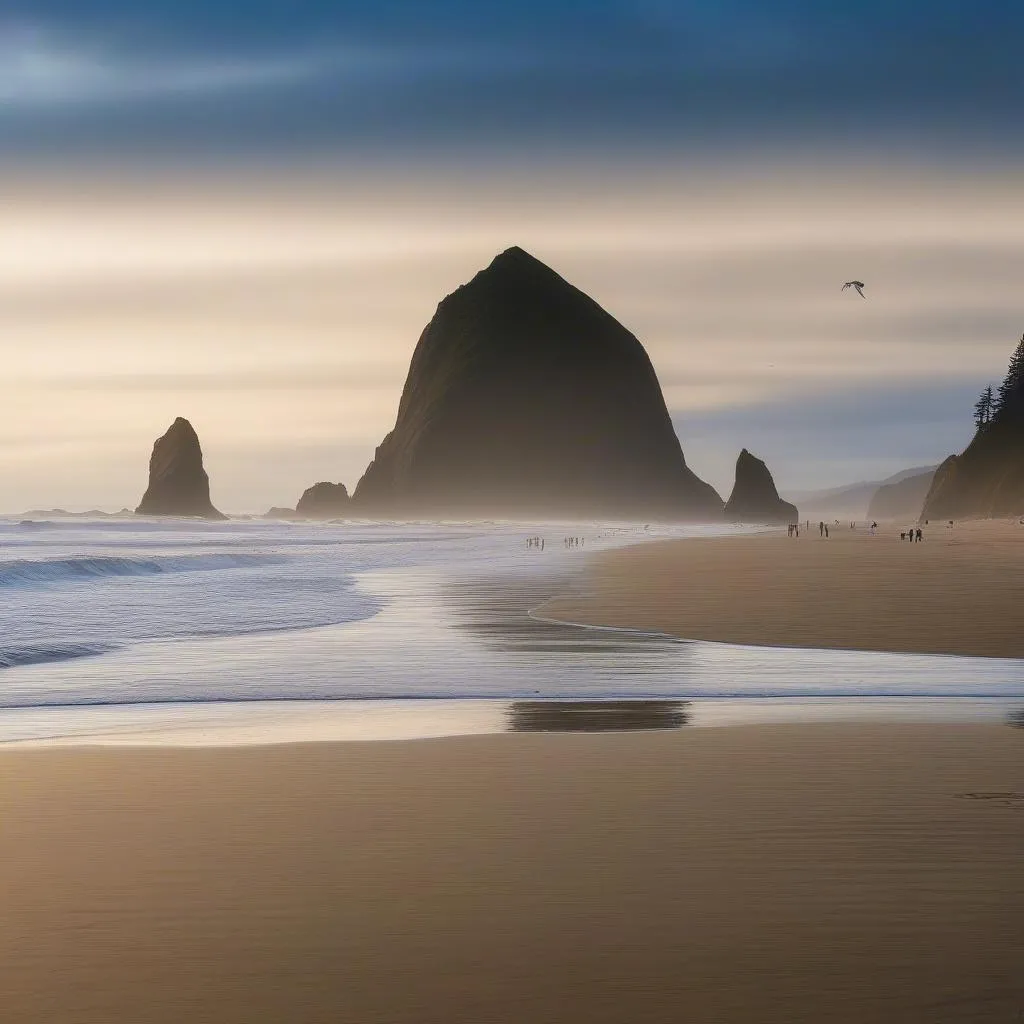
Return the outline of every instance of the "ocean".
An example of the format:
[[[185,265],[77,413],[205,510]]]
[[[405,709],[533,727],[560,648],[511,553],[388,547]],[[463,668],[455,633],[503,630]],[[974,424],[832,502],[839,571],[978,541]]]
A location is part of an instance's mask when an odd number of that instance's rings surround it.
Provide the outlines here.
[[[664,526],[605,523],[281,523],[253,519],[210,524],[186,520],[58,519],[0,520],[0,742],[237,742],[448,734],[552,722],[546,709],[592,700],[650,702],[653,728],[670,701],[687,711],[675,724],[842,715],[1006,717],[1024,706],[1024,666],[1016,660],[739,647],[544,621],[528,613],[571,581],[593,551],[654,539],[734,532],[729,526]],[[544,551],[526,547],[527,536],[544,536]],[[565,548],[563,537],[584,536],[584,547]]]

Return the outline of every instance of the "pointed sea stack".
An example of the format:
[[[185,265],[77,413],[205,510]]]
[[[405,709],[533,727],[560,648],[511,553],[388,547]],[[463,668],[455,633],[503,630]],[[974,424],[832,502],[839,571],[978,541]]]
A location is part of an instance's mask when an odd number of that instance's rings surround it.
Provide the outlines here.
[[[764,462],[744,448],[737,459],[735,485],[725,509],[726,521],[773,524],[780,523],[789,524],[800,521],[797,507],[780,498],[771,474]]]
[[[345,485],[341,483],[319,482],[306,490],[297,504],[295,511],[297,516],[313,519],[330,519],[344,516],[349,513],[350,499]]]
[[[598,304],[523,250],[514,246],[441,302],[415,348],[393,431],[383,441],[352,496],[360,514],[409,516],[432,515],[580,515],[618,518],[721,519],[722,501],[716,492],[688,469],[650,360],[640,342]]]
[[[179,416],[164,435],[155,442],[150,462],[149,485],[135,514],[159,516],[187,516],[218,520],[227,519],[211,504],[208,477],[204,469],[199,439],[190,423]]]

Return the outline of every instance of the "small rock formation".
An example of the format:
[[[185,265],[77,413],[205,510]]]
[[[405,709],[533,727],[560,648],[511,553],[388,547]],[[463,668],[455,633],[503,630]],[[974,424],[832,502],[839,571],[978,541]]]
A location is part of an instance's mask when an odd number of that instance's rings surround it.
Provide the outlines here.
[[[204,469],[200,442],[191,424],[179,416],[164,435],[155,442],[150,462],[148,487],[135,513],[141,515],[166,516],[188,516],[219,520],[228,518],[211,505],[208,476]]]
[[[290,508],[278,507],[272,507],[261,517],[265,519],[292,520],[298,518],[295,510]]]
[[[304,492],[296,506],[295,512],[297,516],[313,519],[331,519],[346,515],[350,510],[350,499],[345,485],[341,483],[318,482]]]
[[[743,449],[737,459],[735,483],[732,493],[725,507],[725,517],[727,521],[736,522],[783,524],[797,523],[799,519],[798,508],[780,498],[771,474],[764,462],[750,453],[747,449]]]
[[[722,498],[687,467],[652,365],[640,341],[594,301],[523,250],[514,246],[441,302],[415,348],[393,431],[384,439],[354,492],[353,503],[362,515],[583,515],[616,518],[721,519]]]
[[[935,475],[935,469],[930,471],[903,479],[897,483],[880,486],[871,499],[866,516],[870,520],[893,519],[903,519],[917,520],[922,510],[923,504]]]
[[[941,520],[968,518],[992,518],[1024,515],[1024,337],[1015,352],[991,417],[980,425],[970,445],[959,455],[950,456],[939,467],[924,502],[921,518]]]
[[[42,518],[116,518],[135,515],[132,510],[123,508],[119,512],[112,513],[97,509],[93,509],[83,512],[75,512],[59,509],[31,509],[21,514],[23,518]]]

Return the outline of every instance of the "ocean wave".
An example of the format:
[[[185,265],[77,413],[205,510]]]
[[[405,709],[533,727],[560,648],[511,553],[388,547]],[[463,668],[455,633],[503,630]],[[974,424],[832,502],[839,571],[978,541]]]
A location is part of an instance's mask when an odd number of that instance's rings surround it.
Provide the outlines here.
[[[9,668],[102,655],[116,649],[114,644],[90,643],[40,643],[36,644],[17,644],[6,646],[0,646],[0,668]]]
[[[0,562],[0,587],[28,587],[120,577],[135,577],[174,573],[197,572],[258,567],[286,562],[288,558],[278,555],[233,553],[226,554],[209,553],[201,555],[183,555],[142,558],[127,556],[68,557],[48,559],[17,559]]]

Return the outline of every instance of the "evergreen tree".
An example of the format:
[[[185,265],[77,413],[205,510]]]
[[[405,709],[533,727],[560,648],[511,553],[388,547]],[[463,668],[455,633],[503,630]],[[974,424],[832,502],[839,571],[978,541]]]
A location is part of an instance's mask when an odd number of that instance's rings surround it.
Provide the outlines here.
[[[1000,415],[1008,411],[1013,407],[1024,404],[1024,337],[1023,335],[1011,358],[1008,370],[1003,382],[999,387],[992,415]]]
[[[995,399],[992,386],[990,385],[984,389],[974,407],[974,420],[976,428],[980,430],[987,426],[990,422],[994,413]]]
[[[984,393],[986,406],[985,424],[987,425],[991,420],[994,414],[996,401],[992,385],[990,383],[986,388]]]

